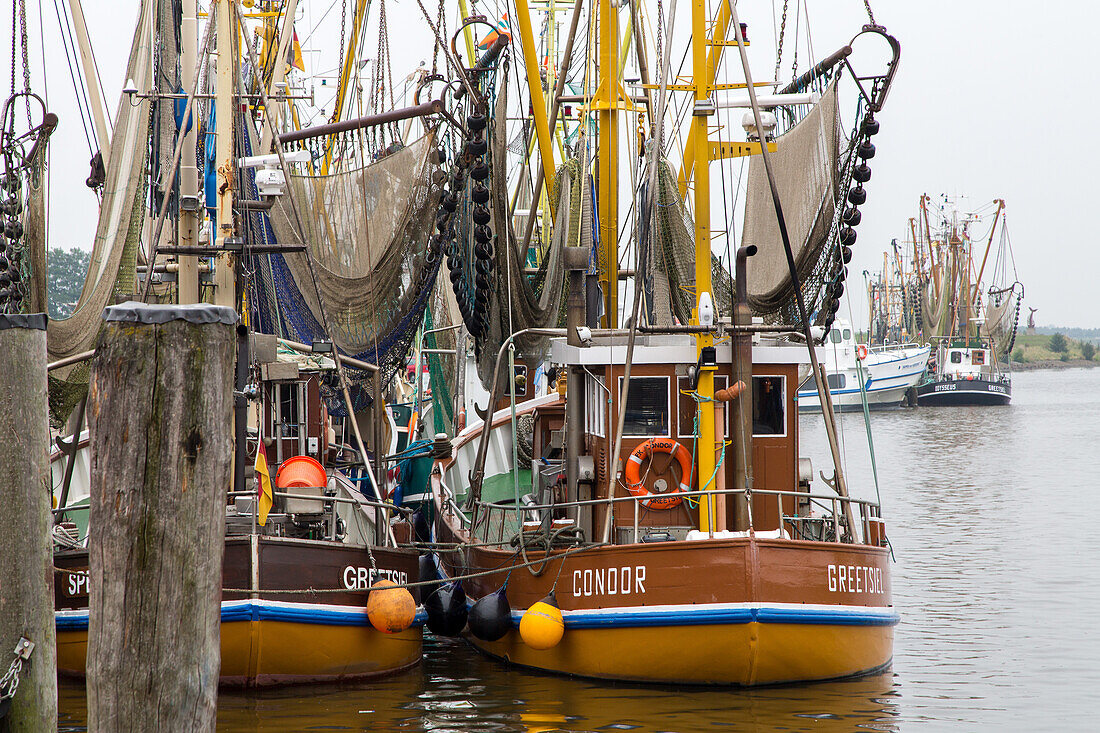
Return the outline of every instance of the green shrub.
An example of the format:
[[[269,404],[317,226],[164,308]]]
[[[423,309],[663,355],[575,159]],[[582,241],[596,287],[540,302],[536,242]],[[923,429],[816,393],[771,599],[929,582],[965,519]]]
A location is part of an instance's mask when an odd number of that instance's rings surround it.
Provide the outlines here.
[[[1081,346],[1081,350],[1082,356],[1085,360],[1090,361],[1092,360],[1096,352],[1096,347],[1090,342],[1084,342]]]
[[[1068,362],[1070,358],[1068,353],[1064,352],[1059,356],[1060,360],[1064,362]]]
[[[1023,348],[1019,348],[1015,350],[1013,356],[1013,360],[1017,362],[1022,363],[1026,362],[1024,354],[1025,353]]]
[[[1049,344],[1050,350],[1057,353],[1064,353],[1068,351],[1068,342],[1065,336],[1060,333],[1056,333],[1050,337]]]

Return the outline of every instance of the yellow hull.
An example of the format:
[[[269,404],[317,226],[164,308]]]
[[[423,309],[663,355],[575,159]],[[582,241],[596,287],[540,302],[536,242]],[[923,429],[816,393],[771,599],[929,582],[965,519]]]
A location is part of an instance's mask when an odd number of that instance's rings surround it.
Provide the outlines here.
[[[421,658],[422,627],[416,626],[395,634],[384,634],[368,626],[336,626],[269,620],[242,620],[221,623],[221,684],[235,686],[258,686],[364,678],[394,673],[413,667]],[[81,675],[85,672],[87,646],[87,630],[59,630],[57,634],[57,656],[59,673]]]
[[[488,654],[522,666],[578,676],[646,682],[748,686],[824,680],[856,676],[883,669],[891,663],[894,631],[891,625],[869,626],[748,622],[740,624],[567,629],[561,642],[551,650],[537,651],[525,645],[515,629],[498,642],[487,642],[470,637],[475,646]]]

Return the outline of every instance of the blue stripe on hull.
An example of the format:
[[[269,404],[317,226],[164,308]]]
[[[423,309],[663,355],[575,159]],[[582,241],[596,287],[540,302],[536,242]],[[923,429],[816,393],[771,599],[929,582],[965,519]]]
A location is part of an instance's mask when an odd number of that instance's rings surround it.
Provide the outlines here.
[[[337,608],[312,606],[308,604],[280,604],[276,605],[249,601],[231,601],[222,603],[221,623],[247,621],[276,621],[333,626],[371,626],[364,608],[351,607],[347,610],[341,610]],[[73,612],[63,612],[55,613],[55,623],[57,631],[83,631],[88,629],[88,610]],[[413,626],[422,626],[426,620],[426,614],[422,608],[418,608]]]
[[[648,611],[643,608],[618,612],[588,613],[581,611],[568,611],[563,614],[566,629],[626,628],[758,623],[860,626],[893,626],[899,624],[900,616],[892,609],[805,609],[760,607],[756,608],[737,607],[701,609],[686,607],[682,609]],[[523,613],[513,612],[513,624],[517,627]]]

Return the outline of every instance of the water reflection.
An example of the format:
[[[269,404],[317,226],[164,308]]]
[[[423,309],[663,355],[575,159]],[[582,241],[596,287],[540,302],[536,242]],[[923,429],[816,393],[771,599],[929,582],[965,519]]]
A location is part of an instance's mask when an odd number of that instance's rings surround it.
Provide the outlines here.
[[[578,680],[509,668],[483,657],[460,640],[431,639],[427,642],[425,662],[418,670],[371,684],[280,689],[247,694],[224,692],[219,696],[218,731],[302,731],[319,730],[460,732],[521,731],[533,733],[628,730],[682,732],[704,730],[755,731],[898,731],[899,694],[893,673],[853,681],[749,690],[668,688]],[[62,687],[63,729],[84,730],[84,687],[70,683]]]

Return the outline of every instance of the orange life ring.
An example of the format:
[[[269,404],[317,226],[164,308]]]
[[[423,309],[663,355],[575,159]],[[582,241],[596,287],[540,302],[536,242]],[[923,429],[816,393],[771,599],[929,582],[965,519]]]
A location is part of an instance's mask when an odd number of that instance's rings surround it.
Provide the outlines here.
[[[856,351],[857,359],[862,360],[866,359],[869,353],[868,345],[864,344],[857,344]]]
[[[625,469],[625,476],[627,483],[627,489],[633,496],[648,497],[640,502],[645,507],[651,509],[671,509],[681,504],[682,498],[677,494],[691,491],[690,485],[683,482],[692,476],[692,464],[690,452],[677,441],[667,438],[651,438],[637,447],[628,458]],[[678,487],[668,494],[660,495],[652,494],[641,482],[641,463],[657,451],[670,454],[679,462],[681,469],[681,481]]]

